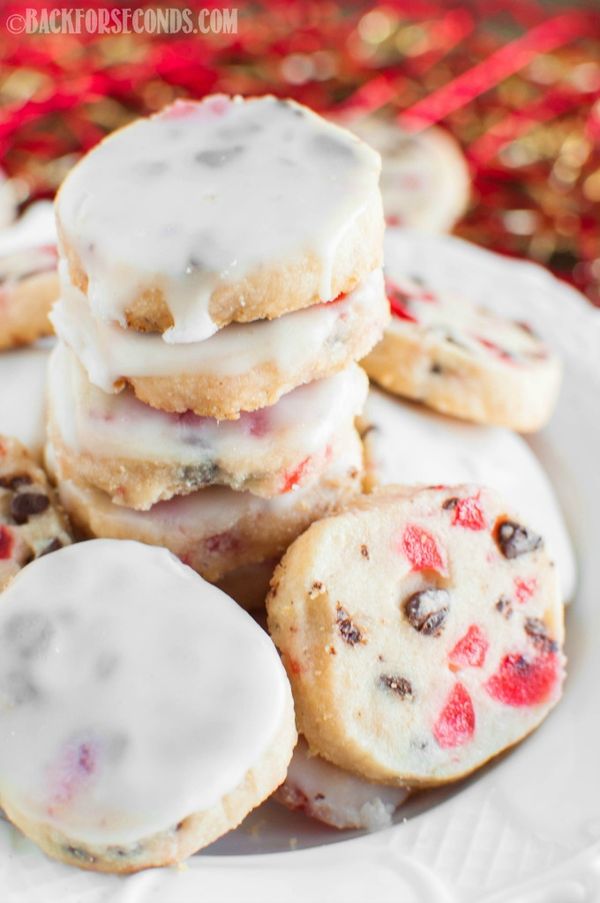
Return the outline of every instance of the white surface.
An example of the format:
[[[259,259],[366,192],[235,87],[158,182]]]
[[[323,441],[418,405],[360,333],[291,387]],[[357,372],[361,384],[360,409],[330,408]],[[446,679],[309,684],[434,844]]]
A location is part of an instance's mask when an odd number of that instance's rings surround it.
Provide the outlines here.
[[[515,751],[465,785],[412,799],[399,813],[408,820],[385,831],[350,840],[268,804],[234,833],[191,861],[185,870],[149,872],[123,879],[89,874],[52,863],[8,826],[0,824],[0,883],[4,903],[196,903],[201,899],[216,903],[299,903],[326,900],[330,903],[567,903],[595,903],[600,893],[600,783],[598,773],[600,658],[593,638],[600,635],[600,558],[597,547],[600,530],[600,492],[598,402],[600,395],[600,316],[573,291],[533,265],[492,256],[453,238],[391,236],[387,253],[403,253],[411,263],[435,259],[438,279],[485,297],[486,303],[514,314],[524,314],[566,360],[565,381],[557,412],[549,427],[534,441],[535,449],[555,485],[575,538],[580,567],[579,591],[567,617],[567,652],[571,660],[564,700],[539,731]],[[527,296],[515,296],[510,287],[515,272],[528,281]],[[291,837],[308,849],[288,851]]]

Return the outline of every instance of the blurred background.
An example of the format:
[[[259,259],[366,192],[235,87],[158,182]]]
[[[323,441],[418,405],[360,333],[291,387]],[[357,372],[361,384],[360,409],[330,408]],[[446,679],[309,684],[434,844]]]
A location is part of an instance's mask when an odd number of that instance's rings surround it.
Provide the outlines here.
[[[536,0],[472,0],[460,3],[419,0],[382,3],[274,0],[270,2],[194,3],[81,3],[85,10],[114,10],[116,23],[126,7],[151,11],[164,10],[220,11],[236,8],[236,30],[228,30],[222,16],[205,20],[215,26],[206,33],[188,33],[176,27],[182,16],[171,18],[172,34],[157,29],[134,33],[52,33],[41,12],[78,5],[29,1],[0,5],[0,161],[22,210],[34,199],[52,197],[62,178],[80,155],[112,130],[179,97],[196,97],[215,92],[250,94],[269,92],[295,98],[319,111],[350,121],[359,115],[368,128],[371,118],[386,125],[384,153],[393,179],[394,156],[405,154],[432,125],[452,134],[466,159],[471,182],[470,196],[445,226],[459,235],[500,252],[535,259],[583,291],[594,305],[600,304],[600,14],[597,3],[540,2]],[[27,7],[39,14],[35,33],[18,31]],[[394,129],[401,140],[389,141]],[[391,220],[403,219],[390,210]]]

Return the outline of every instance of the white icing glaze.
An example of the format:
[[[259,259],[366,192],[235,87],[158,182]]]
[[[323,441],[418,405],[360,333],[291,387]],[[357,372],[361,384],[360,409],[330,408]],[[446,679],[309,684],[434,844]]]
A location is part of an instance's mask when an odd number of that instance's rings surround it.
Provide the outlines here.
[[[386,217],[389,223],[430,232],[448,232],[464,212],[468,202],[470,181],[467,163],[457,142],[442,129],[432,128],[416,134],[405,133],[396,123],[371,115],[343,123],[382,155],[381,189]]]
[[[3,595],[0,619],[0,795],[33,820],[51,824],[75,840],[98,844],[131,843],[172,827],[189,814],[209,808],[241,782],[247,771],[258,763],[280,726],[291,697],[288,682],[271,639],[230,599],[163,550],[127,541],[93,540],[41,558],[24,569]]]
[[[45,438],[45,390],[48,353],[48,343],[34,347],[0,352],[0,433],[16,437],[37,456],[41,455]]]
[[[526,522],[544,537],[551,555],[556,562],[563,598],[568,601],[575,591],[576,567],[571,543],[552,486],[532,451],[521,437],[505,429],[473,425],[439,415],[424,408],[399,401],[375,389],[370,390],[364,416],[365,423],[376,427],[366,435],[368,467],[373,468],[375,478],[379,484],[455,484],[469,482],[485,484],[495,490],[522,515]]]
[[[387,328],[387,332],[405,335],[420,330],[433,340],[445,339],[459,349],[496,365],[531,365],[548,360],[551,353],[526,323],[518,323],[476,305],[453,292],[439,292],[396,271],[393,258],[386,272],[386,285],[391,304],[392,318]]]
[[[372,831],[391,826],[394,812],[408,797],[409,791],[403,788],[375,783],[337,767],[319,756],[311,754],[304,738],[300,737],[289,765],[286,781],[277,792],[277,798],[290,808],[299,809],[307,814],[339,829],[364,829]]]
[[[351,293],[335,303],[316,305],[269,321],[265,320],[244,324],[232,324],[204,341],[174,346],[167,343],[158,335],[139,333],[93,317],[84,295],[69,282],[61,264],[62,297],[54,306],[50,318],[58,335],[74,350],[93,383],[106,392],[116,391],[116,385],[122,377],[171,376],[183,373],[206,373],[212,375],[241,375],[271,361],[283,371],[312,360],[327,352],[328,345],[337,341],[341,330],[347,329],[353,313],[368,311],[384,290],[382,270],[375,270]]]
[[[88,295],[95,315],[124,324],[124,311],[137,293],[152,284],[161,286],[175,325],[164,335],[168,342],[195,342],[206,338],[216,331],[208,310],[210,295],[219,283],[236,281],[262,266],[279,265],[313,252],[321,264],[321,299],[332,299],[332,260],[341,237],[376,192],[380,167],[379,155],[352,135],[293,102],[264,97],[247,101],[218,94],[199,103],[180,102],[147,119],[142,119],[106,139],[86,156],[65,180],[57,199],[58,215],[66,238],[76,252],[89,278]]]
[[[235,474],[237,464],[247,470],[250,464],[257,474],[277,467],[277,461],[298,460],[322,450],[338,430],[350,423],[362,408],[367,395],[367,381],[364,372],[355,365],[331,377],[302,386],[284,396],[273,406],[253,412],[243,412],[237,421],[218,421],[188,413],[180,415],[160,411],[140,402],[130,389],[116,395],[105,393],[91,384],[74,354],[60,342],[52,355],[49,368],[49,396],[62,438],[73,451],[109,457],[122,457],[137,460],[171,461],[183,466],[189,464],[216,463],[223,469]]]

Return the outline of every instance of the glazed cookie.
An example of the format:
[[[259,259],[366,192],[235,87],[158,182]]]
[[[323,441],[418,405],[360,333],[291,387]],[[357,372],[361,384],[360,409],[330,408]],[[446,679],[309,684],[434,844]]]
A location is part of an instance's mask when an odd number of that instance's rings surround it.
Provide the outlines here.
[[[52,303],[57,299],[59,291],[54,223],[51,203],[41,202],[30,207],[20,220],[0,235],[0,351],[31,343],[44,336],[51,334],[52,329],[48,316]]]
[[[21,568],[34,559],[54,551],[71,542],[66,519],[60,509],[48,484],[45,473],[37,466],[24,446],[14,438],[0,436],[0,591],[4,588]]]
[[[212,487],[157,503],[148,511],[137,511],[113,504],[105,493],[64,478],[50,445],[47,454],[48,467],[58,477],[60,498],[74,525],[85,536],[130,539],[166,547],[209,581],[217,581],[238,568],[281,555],[293,539],[315,520],[339,508],[360,490],[362,450],[358,436],[352,426],[342,444],[343,450],[312,485],[271,499],[263,499],[248,492],[240,493],[227,488]]]
[[[366,398],[368,382],[365,372],[355,365],[331,377],[297,388],[269,408],[242,414],[237,421],[219,421],[189,413],[180,415],[163,412],[139,402],[130,389],[118,394],[106,394],[91,384],[72,352],[60,342],[53,352],[49,368],[49,433],[63,476],[92,485],[108,493],[114,502],[145,511],[158,501],[185,494],[216,483],[271,498],[312,482],[337,454]]]
[[[526,323],[515,322],[486,310],[455,294],[435,292],[422,282],[390,275],[386,282],[392,317],[383,339],[362,362],[370,377],[390,391],[420,401],[441,412],[480,423],[503,426],[523,432],[539,430],[550,418],[558,395],[561,371],[560,363]]]
[[[68,261],[72,282],[87,295],[94,315],[138,330],[164,333],[167,342],[199,342],[229,323],[274,317],[332,299],[355,288],[382,260],[383,216],[379,186],[380,156],[351,133],[328,122],[301,105],[269,96],[246,99],[217,95],[199,102],[180,101],[109,136],[82,159],[63,182],[56,202],[61,251]]]
[[[543,539],[517,519],[492,491],[473,485],[426,488],[390,487],[356,501],[341,514],[315,524],[289,548],[274,576],[267,604],[269,630],[281,653],[293,687],[298,727],[314,751],[335,764],[372,780],[418,787],[458,780],[517,742],[537,727],[560,697],[564,673],[562,612],[554,569],[543,548]]]
[[[445,417],[417,404],[406,402],[371,387],[364,413],[360,421],[365,453],[365,487],[368,491],[387,484],[415,485],[474,483],[486,485],[500,494],[534,530],[544,536],[548,553],[556,563],[563,602],[569,601],[574,595],[577,573],[574,551],[555,491],[542,466],[525,440],[520,436],[506,429],[477,425]]]
[[[283,781],[296,739],[293,706],[288,680],[269,637],[231,599],[186,568],[165,550],[131,542],[100,540],[70,546],[27,567],[3,594],[0,610],[0,804],[9,819],[50,856],[85,869],[125,873],[179,862],[233,828]]]
[[[300,736],[289,766],[285,782],[276,790],[275,799],[290,809],[301,812],[337,829],[359,829],[371,831],[389,827],[395,812],[405,801],[409,794],[409,790],[399,787],[392,787],[371,782],[331,764],[319,756],[311,754],[305,740]]]
[[[470,179],[468,165],[460,146],[446,130],[433,127],[417,133],[408,133],[392,120],[376,115],[368,115],[345,123],[351,130],[381,154],[382,168],[380,184],[387,223],[430,232],[449,232],[467,209],[470,191]]]
[[[219,419],[237,419],[241,412],[266,408],[300,385],[335,374],[365,354],[378,342],[389,319],[389,307],[385,294],[382,272],[377,269],[347,297],[271,320],[245,324],[233,324],[205,341],[175,346],[169,345],[158,335],[143,335],[94,318],[84,296],[65,281],[61,300],[54,307],[51,318],[58,335],[73,350],[84,367],[91,382],[106,392],[114,392],[128,384],[140,400],[162,410],[181,413],[188,411]]]

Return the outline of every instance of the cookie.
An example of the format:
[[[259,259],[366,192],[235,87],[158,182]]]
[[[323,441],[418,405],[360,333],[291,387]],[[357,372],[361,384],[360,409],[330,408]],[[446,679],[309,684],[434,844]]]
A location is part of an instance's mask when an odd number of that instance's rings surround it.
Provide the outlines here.
[[[282,782],[296,739],[293,705],[288,681],[272,642],[242,609],[163,550],[132,542],[98,540],[71,546],[30,564],[3,594],[0,610],[0,725],[0,804],[10,820],[53,858],[89,870],[125,873],[179,862],[234,827]]]
[[[59,295],[54,220],[51,203],[41,202],[31,206],[19,220],[0,234],[0,351],[31,343],[44,336],[50,335],[52,331],[48,316],[52,304]]]
[[[180,413],[192,411],[199,415],[222,419],[237,419],[241,412],[266,408],[300,385],[335,374],[365,354],[378,342],[389,319],[389,306],[386,299],[382,273],[378,269],[347,296],[336,301],[288,314],[275,320],[229,326],[203,342],[172,346],[157,335],[143,335],[94,318],[82,293],[65,282],[61,299],[54,307],[51,318],[58,336],[75,352],[85,369],[91,382],[106,392],[113,392],[129,384],[140,401],[162,410]]]
[[[445,130],[434,127],[415,133],[408,133],[392,120],[374,114],[347,121],[346,126],[381,154],[382,168],[380,183],[386,220],[390,224],[427,232],[448,232],[463,215],[468,207],[470,191],[470,177],[467,161],[457,141]]]
[[[270,499],[264,499],[247,492],[243,493],[220,487],[212,487],[157,503],[149,511],[138,511],[113,504],[106,493],[64,478],[50,445],[47,454],[48,467],[58,478],[59,496],[75,527],[85,536],[92,537],[131,539],[166,547],[209,581],[218,581],[231,571],[281,555],[291,541],[316,519],[336,510],[359,491],[362,465],[362,448],[356,431],[351,427],[342,443],[343,451],[323,472],[318,479],[307,487]]]
[[[383,339],[362,362],[369,376],[383,387],[399,395],[420,401],[440,412],[479,423],[502,426],[522,432],[533,432],[544,426],[551,416],[557,399],[562,369],[557,358],[525,322],[515,322],[478,306],[455,294],[434,291],[425,284],[393,274],[393,266],[386,280],[392,315]]]
[[[382,263],[383,220],[379,186],[380,156],[349,132],[325,121],[302,105],[268,96],[246,99],[216,95],[200,101],[180,101],[107,137],[86,155],[65,179],[55,202],[62,255],[67,258],[72,282],[87,295],[94,315],[141,331],[162,332],[168,342],[198,342],[229,323],[271,318],[331,299],[352,290]]]
[[[44,472],[35,462],[25,447],[16,439],[0,435],[0,590],[4,589],[12,579],[28,562],[61,548],[71,542],[67,520],[57,503],[53,492],[49,486]]]
[[[311,754],[305,740],[300,736],[289,765],[285,781],[276,792],[274,798],[289,809],[299,811],[326,824],[339,829],[356,829],[372,831],[391,826],[394,813],[405,801],[409,794],[406,788],[388,786],[368,781],[350,772],[342,770],[319,756]]]
[[[336,457],[347,434],[367,397],[368,377],[356,364],[331,377],[305,385],[282,397],[274,406],[242,414],[237,421],[218,421],[188,412],[182,415],[163,412],[139,402],[131,390],[109,395],[91,384],[73,353],[61,342],[52,353],[49,370],[49,434],[64,477],[91,484],[109,494],[113,502],[145,511],[158,501],[185,494],[210,485],[226,485],[238,491],[249,491],[268,498],[285,493],[314,481],[329,462]]]
[[[518,519],[498,496],[481,486],[463,485],[425,488],[389,487],[354,502],[342,513],[313,525],[288,550],[274,575],[267,603],[269,630],[281,653],[292,684],[299,728],[314,751],[335,764],[376,782],[422,787],[458,780],[516,743],[537,727],[560,697],[564,674],[562,609],[554,569],[544,549],[543,538]]]
[[[360,421],[365,453],[365,488],[369,491],[375,487],[390,484],[425,484],[481,483],[497,491],[534,530],[544,536],[547,550],[557,569],[563,602],[572,600],[577,580],[577,568],[571,540],[553,487],[541,464],[525,440],[517,434],[501,428],[481,426],[445,417],[417,404],[406,402],[371,387],[363,416]]]
[[[46,435],[46,412],[45,408],[46,376],[49,350],[40,343],[34,346],[9,350],[0,354],[0,426],[4,434],[13,436],[25,445],[36,460],[42,460]]]

